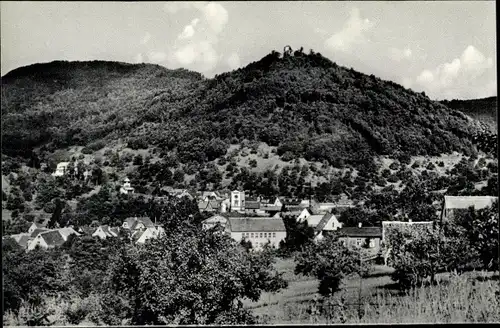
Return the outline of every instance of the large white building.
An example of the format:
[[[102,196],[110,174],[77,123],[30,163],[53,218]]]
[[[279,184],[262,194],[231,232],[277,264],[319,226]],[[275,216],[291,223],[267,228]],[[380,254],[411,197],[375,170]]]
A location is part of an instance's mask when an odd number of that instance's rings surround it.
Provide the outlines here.
[[[282,219],[278,218],[258,218],[236,217],[227,218],[220,215],[216,215],[211,217],[203,222],[203,228],[208,229],[220,224],[225,230],[235,241],[239,242],[244,239],[250,241],[254,250],[260,250],[267,244],[278,249],[280,241],[285,240],[286,236],[286,230]]]

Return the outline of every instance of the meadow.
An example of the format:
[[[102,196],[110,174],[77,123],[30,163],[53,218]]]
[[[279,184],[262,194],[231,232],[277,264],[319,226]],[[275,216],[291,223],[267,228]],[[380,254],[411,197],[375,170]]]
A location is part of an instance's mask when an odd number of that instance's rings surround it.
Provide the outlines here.
[[[360,284],[359,277],[346,278],[343,290],[327,301],[322,312],[321,297],[317,293],[318,281],[313,278],[293,274],[294,262],[280,259],[274,264],[277,270],[284,273],[284,277],[289,283],[288,288],[276,293],[264,293],[258,302],[248,302],[244,304],[249,308],[267,324],[319,324],[342,323],[348,324],[365,323],[431,323],[496,322],[500,321],[500,303],[498,273],[480,271],[461,274],[445,273],[438,275],[436,284],[401,292],[389,276],[393,269],[383,266],[375,266],[369,277],[361,280],[361,306],[358,306]]]

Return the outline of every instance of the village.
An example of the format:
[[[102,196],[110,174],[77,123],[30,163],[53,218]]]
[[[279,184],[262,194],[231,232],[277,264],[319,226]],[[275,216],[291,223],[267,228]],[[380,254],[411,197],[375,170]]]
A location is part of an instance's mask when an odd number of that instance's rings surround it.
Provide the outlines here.
[[[337,202],[325,203],[317,202],[311,197],[307,199],[291,199],[279,196],[271,198],[249,197],[248,192],[237,190],[226,193],[218,191],[194,191],[165,187],[164,192],[169,197],[186,198],[197,203],[199,211],[210,216],[202,222],[203,229],[210,229],[219,224],[230,237],[238,242],[249,242],[253,251],[262,250],[266,245],[277,250],[288,235],[283,219],[287,217],[293,217],[299,223],[307,222],[307,226],[314,229],[314,241],[318,241],[331,232],[337,232],[346,246],[357,248],[364,248],[367,260],[382,260],[385,265],[391,248],[386,242],[387,229],[417,227],[431,227],[436,223],[432,221],[413,222],[410,218],[406,221],[381,221],[378,226],[362,226],[362,222],[355,226],[347,226],[337,218],[341,212],[356,206],[345,193]],[[71,235],[78,237],[86,235],[103,239],[117,237],[126,233],[132,244],[143,245],[147,240],[165,236],[165,231],[162,226],[156,222],[156,218],[145,216],[141,217],[130,217],[123,221],[121,226],[102,225],[96,220],[89,226],[74,226],[47,228],[47,222],[33,222],[27,232],[3,237],[11,237],[23,248],[30,251],[38,247],[45,249],[57,247],[65,243]],[[477,210],[491,206],[499,197],[489,196],[444,196],[439,216],[441,223],[453,217],[454,210],[463,210],[472,207]],[[125,178],[119,190],[120,193],[131,197],[138,196],[129,179]],[[69,162],[58,163],[54,178],[67,175]],[[165,196],[142,195],[142,196],[165,199]]]

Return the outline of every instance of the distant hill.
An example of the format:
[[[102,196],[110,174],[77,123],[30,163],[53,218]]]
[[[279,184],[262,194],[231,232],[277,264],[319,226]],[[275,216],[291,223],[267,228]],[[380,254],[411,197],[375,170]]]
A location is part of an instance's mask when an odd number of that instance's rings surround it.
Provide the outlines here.
[[[498,126],[497,101],[497,97],[490,97],[486,98],[467,100],[461,100],[441,101],[445,106],[461,111],[466,114],[475,119],[487,125],[493,132],[497,132]]]
[[[339,66],[318,53],[288,50],[283,55],[275,51],[243,68],[207,79],[197,73],[184,70],[170,70],[157,65],[94,61],[90,62],[55,62],[28,66],[11,71],[2,78],[2,155],[30,157],[34,149],[49,152],[71,146],[85,146],[86,154],[117,143],[127,144],[131,148],[157,148],[159,157],[172,156],[180,163],[206,163],[224,156],[231,144],[263,142],[276,147],[278,155],[287,160],[302,158],[311,161],[325,161],[331,166],[364,165],[372,156],[433,155],[455,151],[468,154],[475,150],[474,137],[479,131],[478,124],[459,111],[432,100],[422,93],[416,93],[395,83]]]

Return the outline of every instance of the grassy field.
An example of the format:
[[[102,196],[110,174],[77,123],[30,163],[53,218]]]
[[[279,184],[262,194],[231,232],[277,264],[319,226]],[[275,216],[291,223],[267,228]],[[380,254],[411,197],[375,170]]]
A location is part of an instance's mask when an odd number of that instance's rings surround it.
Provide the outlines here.
[[[278,260],[275,266],[289,282],[288,288],[277,293],[264,293],[258,302],[248,302],[244,304],[249,308],[264,322],[269,324],[346,323],[397,323],[470,322],[496,322],[500,320],[499,301],[494,292],[499,290],[498,274],[478,272],[470,272],[460,276],[449,274],[438,275],[438,284],[406,292],[399,291],[390,277],[392,269],[382,266],[375,266],[371,276],[361,281],[361,306],[358,305],[360,282],[357,278],[346,279],[342,292],[335,294],[331,301],[332,305],[327,313],[315,312],[315,303],[321,299],[317,292],[318,280],[293,274],[293,260]],[[363,316],[359,317],[359,309]]]

